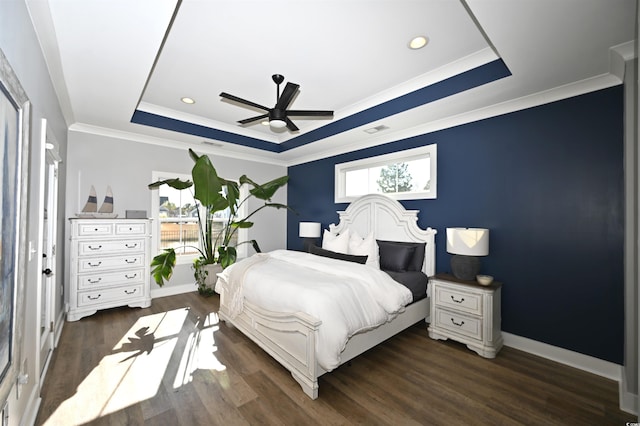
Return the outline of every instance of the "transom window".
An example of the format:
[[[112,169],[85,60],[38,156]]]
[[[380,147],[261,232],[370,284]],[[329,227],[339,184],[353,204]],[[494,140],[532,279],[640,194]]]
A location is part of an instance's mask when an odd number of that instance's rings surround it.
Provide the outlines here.
[[[437,145],[433,144],[427,146],[335,165],[335,202],[350,202],[360,196],[373,193],[382,193],[396,199],[432,199],[437,197]]]

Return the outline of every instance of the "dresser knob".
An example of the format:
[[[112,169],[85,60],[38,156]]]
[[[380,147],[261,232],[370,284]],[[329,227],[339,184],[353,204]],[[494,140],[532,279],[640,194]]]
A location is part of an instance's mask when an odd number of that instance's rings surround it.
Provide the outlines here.
[[[466,299],[462,298],[458,300],[455,299],[453,295],[451,295],[451,299],[456,303],[460,303],[465,302],[463,301]]]

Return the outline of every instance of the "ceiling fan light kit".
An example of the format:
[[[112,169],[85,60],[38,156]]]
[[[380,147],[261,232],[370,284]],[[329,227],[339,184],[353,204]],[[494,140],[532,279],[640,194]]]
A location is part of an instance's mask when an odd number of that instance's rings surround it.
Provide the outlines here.
[[[277,86],[276,97],[276,103],[273,108],[269,108],[224,92],[220,93],[221,97],[227,99],[249,106],[267,111],[268,113],[238,121],[239,124],[248,124],[268,118],[271,129],[281,129],[285,127],[292,131],[296,131],[300,129],[290,120],[289,116],[294,116],[333,117],[333,111],[323,110],[288,110],[287,108],[293,99],[299,88],[298,84],[288,82],[280,95],[280,85],[284,80],[284,76],[277,74],[273,74],[272,79]]]

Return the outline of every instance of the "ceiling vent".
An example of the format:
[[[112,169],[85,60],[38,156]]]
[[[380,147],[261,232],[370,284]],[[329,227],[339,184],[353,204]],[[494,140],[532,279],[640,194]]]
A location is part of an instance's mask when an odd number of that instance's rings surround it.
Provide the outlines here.
[[[371,134],[373,134],[383,130],[389,129],[389,127],[384,125],[380,125],[370,128],[364,130],[364,132]]]

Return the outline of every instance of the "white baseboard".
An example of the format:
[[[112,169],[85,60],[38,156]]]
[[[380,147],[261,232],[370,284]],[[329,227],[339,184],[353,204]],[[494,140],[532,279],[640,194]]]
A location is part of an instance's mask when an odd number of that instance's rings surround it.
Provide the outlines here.
[[[640,403],[638,398],[638,394],[632,392],[628,390],[627,375],[625,372],[625,367],[623,366],[621,371],[622,373],[621,381],[619,383],[619,401],[620,409],[631,414],[638,415],[639,410],[638,407]]]
[[[34,425],[35,423],[39,408],[42,400],[39,396],[40,385],[36,385],[38,386],[34,386],[26,407],[19,424],[21,426]]]
[[[503,332],[504,345],[576,368],[585,371],[616,381],[619,385],[619,408],[624,411],[634,415],[638,415],[638,395],[632,393],[626,390],[626,385],[624,382],[623,367],[617,364],[568,350],[530,339],[508,333]]]
[[[175,285],[159,287],[155,289],[151,290],[150,295],[152,299],[157,298],[192,292],[197,290],[195,283],[189,283],[187,284]]]
[[[617,364],[568,350],[530,339],[508,333],[503,332],[504,345],[517,349],[548,359],[576,368],[619,382],[621,381],[621,366]]]

